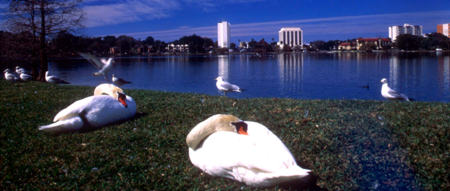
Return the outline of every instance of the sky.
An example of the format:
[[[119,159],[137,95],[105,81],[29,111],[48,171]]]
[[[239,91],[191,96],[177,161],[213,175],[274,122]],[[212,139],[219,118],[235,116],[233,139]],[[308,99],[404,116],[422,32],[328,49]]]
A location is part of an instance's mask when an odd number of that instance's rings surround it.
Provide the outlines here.
[[[388,37],[388,27],[394,25],[402,25],[406,23],[423,26],[423,33],[436,32],[436,24],[450,23],[450,0],[429,0],[425,1],[413,0],[84,0],[80,6],[85,13],[84,28],[77,30],[77,34],[86,36],[127,35],[139,39],[144,39],[149,36],[168,42],[179,39],[183,36],[195,34],[217,40],[217,22],[228,21],[231,25],[231,40],[235,42],[239,41],[259,40],[263,38],[267,41],[278,40],[278,31],[283,27],[300,27],[303,31],[304,42],[309,42],[317,40],[343,40],[361,37]],[[6,0],[0,3],[0,21],[5,19],[7,5]]]

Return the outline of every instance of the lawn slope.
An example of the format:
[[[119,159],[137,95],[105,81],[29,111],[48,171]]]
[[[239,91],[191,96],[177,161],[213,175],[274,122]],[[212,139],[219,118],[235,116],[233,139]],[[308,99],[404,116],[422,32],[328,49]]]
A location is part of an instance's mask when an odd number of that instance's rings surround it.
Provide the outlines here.
[[[192,127],[213,114],[226,113],[235,115],[244,120],[257,121],[267,126],[286,144],[302,167],[311,169],[319,176],[318,185],[329,190],[370,190],[374,189],[415,190],[450,190],[449,171],[449,150],[450,104],[442,103],[330,100],[258,99],[233,99],[222,97],[181,93],[170,93],[141,90],[125,90],[127,94],[134,98],[138,106],[138,117],[123,123],[110,126],[88,133],[53,136],[38,131],[38,126],[50,123],[57,112],[77,100],[93,94],[93,87],[61,86],[37,82],[11,83],[0,79],[0,190],[25,189],[65,189],[138,189],[161,190],[215,190],[220,189],[239,190],[254,190],[242,184],[222,178],[211,177],[197,169],[190,163],[185,142],[185,137]]]

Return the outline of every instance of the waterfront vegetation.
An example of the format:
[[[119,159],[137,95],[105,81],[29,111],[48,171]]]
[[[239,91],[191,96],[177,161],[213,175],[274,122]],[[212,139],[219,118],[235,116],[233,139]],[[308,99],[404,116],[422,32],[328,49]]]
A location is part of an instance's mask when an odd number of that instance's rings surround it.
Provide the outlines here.
[[[212,115],[219,113],[231,113],[243,119],[257,121],[267,126],[285,143],[302,167],[312,169],[318,177],[317,186],[331,190],[422,190],[446,190],[450,189],[449,171],[449,147],[450,105],[446,103],[371,101],[353,100],[301,100],[272,98],[256,99],[235,99],[224,97],[182,93],[173,93],[143,90],[125,90],[138,103],[138,114],[135,118],[121,124],[109,126],[93,132],[55,136],[38,131],[38,126],[50,123],[57,112],[76,100],[93,94],[93,87],[61,86],[38,82],[14,83],[0,80],[0,99],[2,103],[0,109],[0,190],[106,189],[189,190],[255,190],[243,184],[222,178],[211,177],[193,166],[189,160],[185,137],[194,125]]]

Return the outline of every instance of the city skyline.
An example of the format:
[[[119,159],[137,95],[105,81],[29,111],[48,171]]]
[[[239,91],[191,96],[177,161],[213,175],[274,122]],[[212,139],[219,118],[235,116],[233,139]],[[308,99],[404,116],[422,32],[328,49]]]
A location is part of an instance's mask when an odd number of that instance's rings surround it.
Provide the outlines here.
[[[361,2],[349,0],[336,1],[332,0],[306,0],[291,2],[287,1],[253,0],[226,0],[222,1],[206,0],[168,0],[164,1],[156,0],[126,0],[112,1],[86,0],[80,5],[86,16],[84,23],[85,27],[76,33],[87,36],[126,35],[131,36],[137,39],[144,39],[148,36],[168,42],[179,39],[180,37],[195,34],[217,40],[217,23],[223,20],[232,23],[231,30],[231,42],[255,40],[263,38],[267,41],[277,40],[279,29],[283,27],[300,27],[304,32],[304,42],[306,43],[316,40],[343,40],[361,37],[388,37],[388,26],[407,24],[423,25],[423,33],[436,32],[436,25],[450,22],[450,9],[444,7],[450,7],[450,2],[441,0],[419,1],[392,0],[390,1],[384,0],[373,2]],[[0,20],[5,20],[8,3],[0,3]]]

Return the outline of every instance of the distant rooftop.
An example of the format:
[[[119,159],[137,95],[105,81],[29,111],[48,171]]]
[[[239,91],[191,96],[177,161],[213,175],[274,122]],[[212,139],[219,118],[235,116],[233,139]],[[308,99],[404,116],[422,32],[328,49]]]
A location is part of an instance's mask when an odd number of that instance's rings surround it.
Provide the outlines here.
[[[301,28],[297,27],[284,27],[280,29],[280,31],[289,30],[301,30]]]

